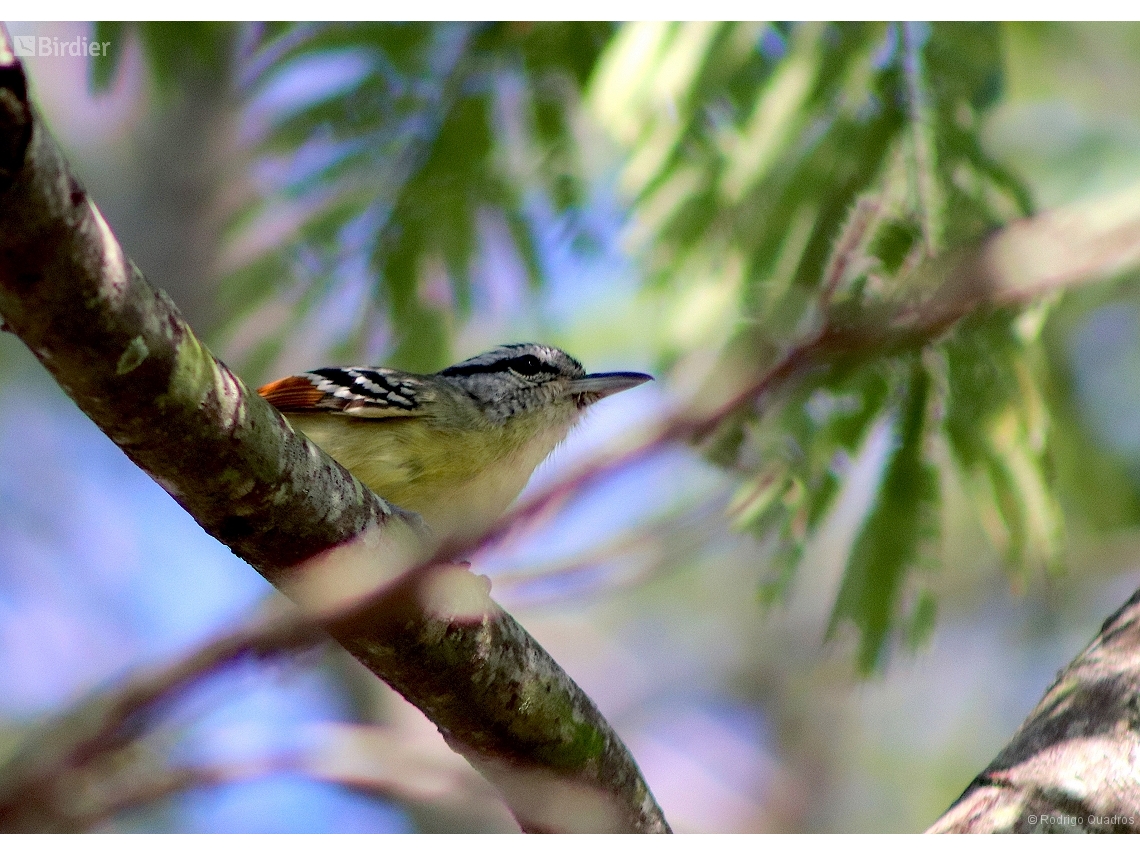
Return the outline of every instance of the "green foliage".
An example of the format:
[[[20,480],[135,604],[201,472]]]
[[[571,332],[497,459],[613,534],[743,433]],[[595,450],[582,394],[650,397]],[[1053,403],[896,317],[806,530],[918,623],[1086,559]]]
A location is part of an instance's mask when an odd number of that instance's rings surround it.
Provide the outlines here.
[[[533,210],[575,211],[587,203],[586,139],[600,128],[624,157],[619,183],[632,208],[629,238],[645,276],[644,299],[663,309],[656,339],[664,366],[703,350],[719,356],[716,383],[745,386],[836,319],[879,317],[887,307],[922,301],[922,263],[962,250],[1033,206],[1028,187],[982,143],[984,124],[1005,97],[1009,45],[1032,45],[1032,31],[989,23],[696,23],[375,24],[266,25],[245,34],[240,55],[229,25],[199,25],[173,42],[165,25],[100,25],[99,33],[118,38],[131,26],[142,40],[160,86],[209,61],[236,63],[256,160],[267,177],[231,223],[235,264],[223,282],[229,317],[261,324],[244,366],[254,372],[271,360],[287,334],[324,313],[361,281],[365,295],[334,336],[345,359],[361,354],[379,334],[388,340],[385,362],[430,370],[451,359],[451,338],[479,296],[472,270],[490,221],[509,235],[534,288],[544,281]],[[937,610],[928,575],[938,556],[940,483],[959,482],[1014,577],[1061,565],[1065,531],[1058,482],[1107,525],[1140,519],[1140,493],[1116,460],[1091,448],[1063,371],[1047,359],[1041,337],[1052,306],[971,315],[937,340],[881,338],[828,356],[725,418],[704,447],[710,460],[738,474],[740,485],[728,511],[738,526],[777,545],[760,595],[770,602],[788,593],[806,544],[828,519],[876,425],[893,436],[849,556],[828,633],[850,623],[858,630],[860,667],[878,668],[895,642],[912,648],[929,635]],[[93,79],[105,85],[114,67],[99,59]]]
[[[1050,421],[1040,387],[1041,373],[1032,361],[1041,355],[1017,330],[1008,311],[962,323],[944,346],[947,391],[943,429],[983,523],[992,540],[1005,552],[1009,566],[1024,571],[1034,566],[1055,567],[1061,544],[1061,519],[1052,493],[1049,451]]]
[[[95,41],[110,41],[116,48],[103,55],[92,58],[91,80],[94,90],[105,89],[113,80],[128,37],[134,35],[141,43],[156,89],[161,97],[170,97],[174,91],[199,80],[227,81],[233,69],[234,46],[238,36],[238,26],[227,22],[168,22],[96,22],[95,27]]]
[[[979,142],[981,121],[1002,95],[1004,59],[1000,26],[989,24],[852,24],[783,25],[719,24],[632,25],[620,33],[601,63],[591,103],[616,138],[632,150],[623,178],[640,220],[644,256],[657,288],[681,290],[694,280],[732,273],[737,322],[724,347],[738,365],[741,351],[751,352],[755,377],[835,312],[860,317],[890,297],[897,302],[902,281],[922,260],[976,240],[992,228],[1030,210],[1029,193],[1010,168],[993,160]],[[830,630],[849,620],[860,632],[859,664],[866,670],[882,663],[894,630],[910,646],[925,638],[935,615],[932,595],[908,582],[908,571],[933,564],[937,553],[940,463],[930,450],[941,433],[983,510],[982,517],[1013,568],[1056,564],[1060,543],[1059,517],[1049,487],[1049,430],[1035,339],[1019,333],[1019,318],[1007,312],[967,325],[925,354],[883,348],[847,353],[731,419],[732,428],[717,433],[713,459],[745,474],[730,511],[740,528],[776,536],[781,546],[762,594],[772,600],[787,590],[804,544],[827,518],[847,474],[843,461],[859,453],[871,425],[889,417],[896,438],[847,563]],[[677,356],[690,344],[677,340]]]
[[[937,535],[939,487],[937,470],[927,459],[926,450],[930,381],[920,361],[914,358],[911,372],[897,416],[897,443],[888,456],[881,485],[848,557],[846,571],[828,631],[831,636],[843,619],[850,619],[860,630],[859,666],[865,671],[871,671],[885,653],[888,634],[896,619],[906,572],[919,562],[923,549]],[[930,622],[929,606],[920,607],[912,637],[922,633],[921,624]]]
[[[749,424],[740,443],[748,442],[747,452],[762,462],[758,474],[745,480],[729,508],[737,528],[762,535],[774,530],[779,532],[779,547],[761,592],[763,602],[777,601],[787,592],[808,536],[817,529],[832,508],[847,475],[851,458],[859,451],[870,430],[888,404],[898,371],[893,363],[884,361],[853,367],[839,367],[819,378],[820,382],[792,389],[787,399],[767,409],[755,424]]]
[[[542,271],[528,206],[527,188],[538,188],[557,210],[582,204],[584,189],[573,116],[579,91],[609,33],[610,25],[536,23],[487,25],[349,24],[265,28],[253,45],[254,75],[249,85],[255,106],[299,68],[344,80],[296,106],[265,111],[255,152],[287,159],[286,179],[257,199],[235,220],[234,239],[239,242],[288,211],[298,225],[288,239],[271,243],[265,253],[245,263],[224,282],[232,319],[256,311],[271,299],[287,299],[296,282],[306,297],[294,300],[286,322],[267,334],[278,340],[307,314],[334,299],[354,276],[368,279],[377,313],[358,313],[358,319],[381,318],[392,341],[386,362],[412,369],[434,370],[451,359],[451,338],[458,320],[469,312],[473,298],[472,265],[482,242],[481,227],[488,218],[497,219],[511,236],[533,286],[540,284]],[[373,330],[361,321],[339,332],[348,353],[360,353]],[[351,258],[364,258],[365,271],[345,272]]]

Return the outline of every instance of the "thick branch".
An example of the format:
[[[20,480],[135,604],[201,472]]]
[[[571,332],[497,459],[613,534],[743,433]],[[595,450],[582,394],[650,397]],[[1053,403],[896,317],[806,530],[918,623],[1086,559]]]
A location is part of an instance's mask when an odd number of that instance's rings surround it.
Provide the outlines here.
[[[329,626],[333,637],[429,716],[452,745],[497,785],[524,827],[549,830],[664,831],[668,827],[629,753],[590,700],[518,624],[482,594],[476,610],[457,612],[447,593],[481,584],[453,568],[400,576],[423,557],[418,530],[302,437],[295,435],[280,416],[210,354],[187,327],[169,298],[149,285],[125,254],[29,105],[22,68],[12,55],[7,33],[0,29],[0,315],[90,418],[206,529],[273,582],[312,606],[318,572],[351,566],[374,584],[397,581],[369,607]]]
[[[1140,777],[1136,772],[1140,750],[1140,590],[1121,609],[1106,621],[1099,635],[1061,674],[998,757],[974,780],[952,807],[928,830],[933,833],[1064,832],[1140,832]]]

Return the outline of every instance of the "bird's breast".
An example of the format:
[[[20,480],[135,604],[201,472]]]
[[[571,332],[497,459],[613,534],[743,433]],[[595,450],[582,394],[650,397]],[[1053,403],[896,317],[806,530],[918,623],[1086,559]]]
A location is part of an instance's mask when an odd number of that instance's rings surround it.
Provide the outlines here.
[[[570,422],[532,426],[521,424],[494,430],[444,430],[417,419],[368,420],[336,415],[288,415],[290,422],[383,499],[421,515],[441,542],[469,542],[487,531],[521,492],[537,466],[568,433]]]
[[[440,483],[431,496],[425,496],[424,509],[418,511],[442,541],[467,542],[476,539],[490,529],[522,491],[536,468],[566,436],[570,425],[549,428],[518,444],[504,443],[509,446],[481,456],[485,462],[463,477],[447,483]]]

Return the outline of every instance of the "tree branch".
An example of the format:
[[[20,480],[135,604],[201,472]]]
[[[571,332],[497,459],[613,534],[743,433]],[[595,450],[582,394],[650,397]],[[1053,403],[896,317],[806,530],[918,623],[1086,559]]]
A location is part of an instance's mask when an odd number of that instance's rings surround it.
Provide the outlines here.
[[[1060,675],[999,756],[972,782],[951,808],[929,829],[929,833],[1068,832],[1101,833],[1140,830],[1140,776],[1136,776],[1140,740],[1140,591],[1106,621],[1097,637]]]
[[[355,592],[390,583],[384,594],[361,611],[327,625],[331,636],[428,715],[451,745],[497,786],[524,828],[534,830],[667,831],[669,827],[624,745],[588,698],[524,630],[487,597],[482,581],[455,567],[427,566],[417,521],[390,507],[300,435],[197,340],[167,296],[151,287],[124,253],[30,106],[22,65],[14,58],[8,34],[0,28],[0,314],[87,415],[211,534],[309,609],[345,601],[344,579],[356,576]]]
[[[182,791],[279,772],[299,773],[407,801],[430,798],[454,787],[463,787],[485,799],[489,785],[475,786],[470,779],[479,775],[456,757],[452,764],[418,760],[419,747],[401,743],[398,736],[385,727],[324,724],[310,730],[323,736],[317,745],[280,757],[220,767],[172,767],[145,746],[162,713],[203,680],[249,658],[280,656],[328,640],[320,619],[291,608],[280,614],[280,610],[204,643],[163,665],[138,671],[81,702],[24,739],[16,756],[0,767],[0,827],[7,833],[84,831],[130,807],[140,806]]]
[[[134,742],[145,734],[160,711],[207,676],[248,657],[279,655],[313,644],[325,638],[319,621],[295,611],[241,628],[206,643],[163,666],[140,671],[72,707],[54,721],[35,730],[21,745],[16,755],[0,768],[0,828],[9,833],[84,830],[90,823],[85,812],[74,807],[84,794],[73,793],[75,780],[97,776],[97,769],[108,768],[122,778],[122,768],[130,769],[140,764],[113,760],[120,752],[129,752]]]

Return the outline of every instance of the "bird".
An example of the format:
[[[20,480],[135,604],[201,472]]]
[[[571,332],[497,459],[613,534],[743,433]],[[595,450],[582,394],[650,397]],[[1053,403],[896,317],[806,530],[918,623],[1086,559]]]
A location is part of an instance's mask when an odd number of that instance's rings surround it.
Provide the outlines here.
[[[384,367],[327,367],[288,376],[260,387],[257,393],[281,412],[294,430],[300,431],[376,494],[403,509],[418,513],[440,545],[469,545],[488,530],[521,492],[535,469],[566,436],[588,406],[608,396],[654,379],[637,371],[587,374],[580,362],[556,347],[533,343],[503,345],[432,374],[417,374]]]

